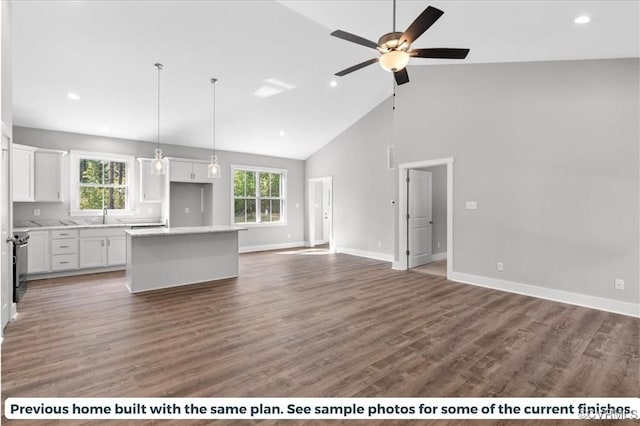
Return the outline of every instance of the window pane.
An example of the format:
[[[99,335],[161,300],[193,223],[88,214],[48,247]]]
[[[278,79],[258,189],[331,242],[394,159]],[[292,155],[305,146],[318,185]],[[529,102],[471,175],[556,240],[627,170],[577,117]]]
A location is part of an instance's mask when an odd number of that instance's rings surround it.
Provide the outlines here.
[[[254,172],[246,172],[246,196],[249,197],[255,197],[256,195],[256,173]],[[254,205],[255,207],[255,202]]]
[[[234,223],[244,223],[245,221],[246,205],[246,201],[242,199],[238,199],[234,200]]]
[[[247,218],[246,222],[249,223],[255,223],[256,221],[256,200],[254,199],[248,199],[246,200],[247,210]],[[254,182],[255,184],[255,179]]]
[[[94,184],[101,184],[102,182],[104,170],[102,162],[100,160],[82,159],[80,161],[80,174],[79,178],[81,183]]]
[[[126,185],[126,162],[118,162],[110,161],[105,163],[104,168],[104,183],[112,185]]]
[[[246,196],[245,188],[246,176],[246,172],[235,170],[234,173],[234,197],[241,197]]]
[[[261,200],[261,210],[260,208],[261,216],[261,221],[264,222],[270,222],[271,220],[271,200]]]
[[[103,202],[104,188],[96,187],[80,187],[80,197],[79,204],[81,210],[90,209],[96,209],[101,210],[103,207]]]
[[[109,209],[126,209],[126,188],[104,188],[104,197],[105,207]]]
[[[273,173],[275,174],[271,174],[271,197],[280,197],[280,180],[281,174],[277,174]]]
[[[271,207],[272,209],[271,214],[271,218],[273,222],[277,222],[281,221],[281,200],[272,200],[271,203]]]
[[[263,172],[261,173],[260,174],[260,196],[263,197],[270,197],[270,182],[269,184],[270,176],[272,174]],[[263,211],[263,209],[260,210]]]

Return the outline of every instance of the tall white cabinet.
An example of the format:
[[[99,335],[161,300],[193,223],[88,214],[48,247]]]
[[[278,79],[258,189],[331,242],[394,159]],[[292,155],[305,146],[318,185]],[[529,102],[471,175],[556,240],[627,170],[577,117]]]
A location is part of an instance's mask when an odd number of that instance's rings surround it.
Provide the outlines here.
[[[12,185],[13,201],[22,202],[29,202],[35,200],[35,154],[36,148],[17,144],[13,144],[11,149],[12,159]]]

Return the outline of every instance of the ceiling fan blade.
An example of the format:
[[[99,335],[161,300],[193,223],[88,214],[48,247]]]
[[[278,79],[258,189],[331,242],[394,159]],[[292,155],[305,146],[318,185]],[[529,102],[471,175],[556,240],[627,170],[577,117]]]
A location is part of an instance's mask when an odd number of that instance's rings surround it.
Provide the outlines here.
[[[343,76],[350,73],[358,70],[374,63],[378,62],[379,60],[378,58],[374,58],[358,64],[345,69],[334,74],[337,76]]]
[[[346,32],[341,30],[337,30],[333,32],[332,31],[331,35],[344,40],[348,41],[368,47],[375,49],[379,48],[378,47],[377,43],[351,33]]]
[[[414,21],[407,29],[401,38],[410,44],[414,42],[419,37],[442,16],[444,12],[429,5]]]
[[[406,67],[402,69],[393,73],[397,84],[400,85],[404,84],[409,82],[408,72],[407,71]]]
[[[465,59],[470,50],[469,49],[455,48],[426,48],[424,49],[415,49],[408,52],[410,56],[414,57],[425,58],[450,59]]]

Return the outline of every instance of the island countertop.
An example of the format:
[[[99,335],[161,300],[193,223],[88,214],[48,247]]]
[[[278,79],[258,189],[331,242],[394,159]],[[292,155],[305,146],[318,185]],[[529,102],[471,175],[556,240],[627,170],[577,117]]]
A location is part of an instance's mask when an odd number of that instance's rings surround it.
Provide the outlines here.
[[[232,232],[247,230],[246,228],[235,226],[217,225],[219,226],[207,226],[185,227],[154,228],[125,230],[126,234],[132,237],[161,236],[197,234]]]

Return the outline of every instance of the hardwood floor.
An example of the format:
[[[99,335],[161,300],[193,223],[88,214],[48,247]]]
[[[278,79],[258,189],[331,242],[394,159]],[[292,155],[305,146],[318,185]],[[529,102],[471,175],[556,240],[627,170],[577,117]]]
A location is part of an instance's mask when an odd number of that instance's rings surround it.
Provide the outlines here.
[[[33,282],[19,307],[19,318],[6,328],[2,351],[2,397],[59,397],[264,396],[434,396],[558,396],[638,396],[640,319],[447,281],[441,277],[414,272],[392,271],[387,263],[315,250],[288,251],[241,254],[239,278],[132,295],[126,290],[124,273],[108,273]]]

